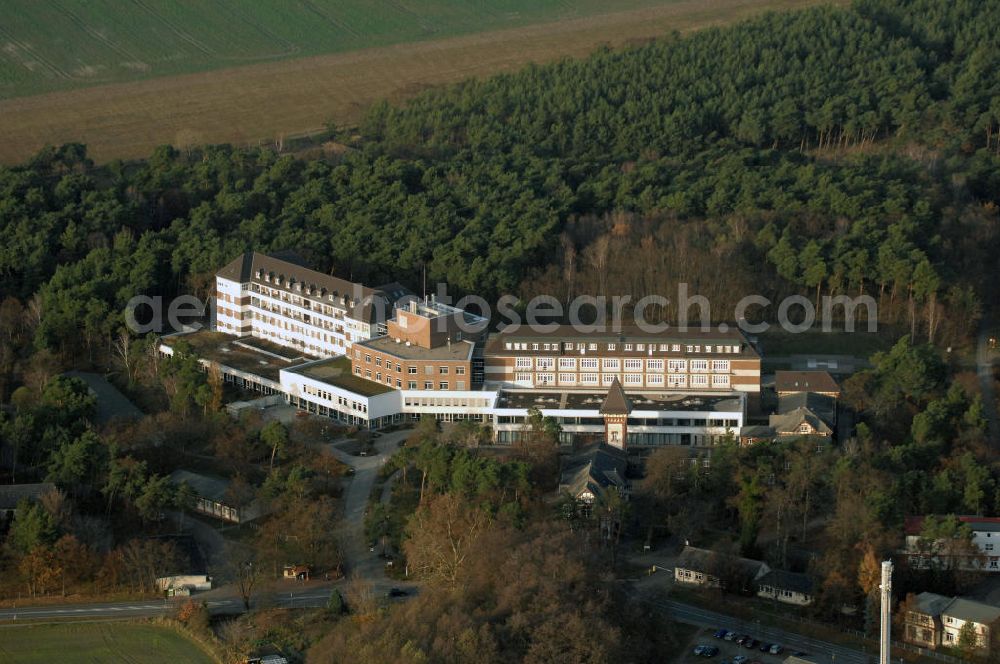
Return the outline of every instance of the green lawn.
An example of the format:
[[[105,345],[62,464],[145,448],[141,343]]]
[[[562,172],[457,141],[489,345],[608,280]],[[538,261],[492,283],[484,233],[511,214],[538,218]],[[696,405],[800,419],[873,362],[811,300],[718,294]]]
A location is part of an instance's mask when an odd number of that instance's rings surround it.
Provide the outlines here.
[[[183,662],[187,664],[211,664],[217,661],[195,643],[169,627],[140,623],[103,622],[99,623],[69,623],[23,626],[0,626],[0,660],[8,664],[47,664],[57,662],[64,664],[101,664],[110,662],[134,664],[156,664],[170,662]]]
[[[612,4],[597,0],[500,0],[488,3],[463,0],[405,0],[385,3],[368,0],[169,0],[90,0],[83,2],[68,0],[0,0],[0,99],[55,90],[192,72],[425,40],[625,10],[672,4],[678,0],[619,0]]]

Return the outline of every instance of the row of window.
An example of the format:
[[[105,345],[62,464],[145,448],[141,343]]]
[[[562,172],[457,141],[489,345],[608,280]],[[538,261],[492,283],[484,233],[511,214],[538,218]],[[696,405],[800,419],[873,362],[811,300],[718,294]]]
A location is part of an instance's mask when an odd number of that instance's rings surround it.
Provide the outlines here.
[[[356,401],[337,395],[323,389],[308,384],[302,385],[302,391],[306,394],[331,402],[343,408],[363,413],[367,413],[367,403]]]
[[[628,373],[624,374],[570,373],[538,373],[516,372],[514,376],[515,383],[532,383],[536,385],[555,385],[558,377],[558,385],[610,385],[617,376],[624,386],[641,386],[679,388],[728,388],[731,384],[729,374],[689,374],[638,374]]]
[[[398,389],[403,389],[403,383],[401,379],[395,378],[390,374],[383,375],[381,372],[368,369],[364,370],[359,366],[354,366],[354,373],[359,376],[363,375],[366,379],[381,383],[383,382],[390,387],[394,386]],[[406,384],[406,389],[411,390],[423,389],[424,390],[435,390],[435,382],[431,380],[426,380],[422,382],[422,387],[418,387],[418,381],[408,381]],[[450,381],[438,381],[436,390],[450,390]],[[466,390],[466,381],[462,380],[455,381],[455,389],[461,391]]]
[[[615,353],[621,345],[621,350],[628,352],[667,352],[708,353],[740,353],[740,345],[734,345],[730,344],[718,345],[650,343],[611,343],[599,344],[595,342],[504,342],[505,350],[560,351],[594,351],[603,350]]]
[[[436,372],[441,375],[448,375],[452,368],[446,365],[437,366]],[[457,375],[466,375],[466,366],[455,366],[453,372]],[[435,373],[435,367],[429,364],[424,366],[424,375],[431,375]],[[407,365],[407,373],[410,375],[416,375],[419,368],[415,365]],[[383,358],[379,356],[374,356],[374,365],[377,367],[383,367]],[[393,370],[393,363],[390,359],[386,358],[384,362],[384,367],[389,371]],[[364,363],[373,364],[373,358],[372,354],[364,353]],[[396,372],[400,374],[403,370],[401,363],[396,362],[394,366]],[[360,350],[355,349],[355,358],[360,359],[362,355]]]
[[[665,366],[670,373],[694,372],[704,372],[729,373],[731,369],[730,360],[684,359],[672,359],[664,361],[664,359],[614,358],[532,357],[521,356],[515,358],[515,368],[521,370],[525,369],[554,370],[557,366],[560,371],[573,370],[595,370],[599,368],[604,371],[642,371],[644,367],[647,372],[662,372]]]
[[[443,397],[430,397],[423,396],[419,397],[408,397],[403,400],[406,407],[452,407],[475,408],[487,408],[491,405],[489,399],[473,398]]]

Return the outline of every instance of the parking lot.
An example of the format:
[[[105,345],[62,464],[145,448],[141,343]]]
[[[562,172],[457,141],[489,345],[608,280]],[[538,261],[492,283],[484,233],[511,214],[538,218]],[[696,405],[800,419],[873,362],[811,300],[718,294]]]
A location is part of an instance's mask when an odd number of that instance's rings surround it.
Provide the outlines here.
[[[752,632],[737,632],[732,640],[714,637],[719,630],[706,628],[699,631],[690,641],[683,656],[677,661],[692,664],[698,663],[733,664],[780,664],[790,655],[795,654],[796,649],[782,647],[780,653],[761,652],[759,648],[764,644],[770,645],[775,643],[766,638],[766,629],[760,634]],[[697,655],[693,652],[700,645],[717,648],[719,652],[713,656]],[[756,641],[756,645],[750,648],[737,644],[736,640],[742,636],[750,636]]]

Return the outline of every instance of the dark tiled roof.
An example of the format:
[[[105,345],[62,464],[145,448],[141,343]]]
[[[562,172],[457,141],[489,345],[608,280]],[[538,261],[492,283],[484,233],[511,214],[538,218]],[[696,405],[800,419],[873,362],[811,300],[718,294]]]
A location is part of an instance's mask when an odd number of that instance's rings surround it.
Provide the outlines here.
[[[832,393],[841,391],[839,386],[830,373],[823,371],[775,371],[775,388],[777,392],[811,392]]]
[[[57,489],[53,483],[34,483],[29,484],[0,485],[0,510],[15,510],[20,500],[27,500],[33,502],[37,502],[43,495]]]
[[[773,428],[778,435],[798,435],[799,426],[804,422],[808,423],[818,434],[830,435],[833,430],[814,413],[806,408],[798,408],[790,412],[771,415],[769,419],[769,426]]]
[[[628,414],[632,411],[631,405],[623,389],[621,384],[616,376],[610,386],[606,397],[599,410],[599,414],[606,415],[611,414],[615,415]]]
[[[773,427],[762,425],[750,425],[742,427],[739,433],[740,437],[755,438],[773,438],[775,435],[775,431]]]
[[[779,397],[778,413],[783,414],[792,412],[800,408],[807,409],[817,416],[832,429],[836,421],[836,413],[837,403],[835,398],[812,392],[799,392]]]
[[[304,267],[292,262],[260,253],[248,251],[219,270],[215,276],[242,283],[254,282],[268,287],[288,290],[292,282],[314,287],[315,295],[296,292],[300,296],[329,304],[328,300],[332,295],[338,303],[345,295],[356,302],[347,306],[352,318],[368,322],[377,322],[380,313],[383,319],[391,318],[392,304],[396,298],[388,296],[384,292]],[[268,282],[261,275],[284,278],[280,286],[273,281]],[[406,290],[397,284],[392,284],[395,291]],[[372,305],[381,301],[381,307]]]
[[[956,618],[968,622],[972,622],[989,625],[1000,620],[1000,607],[987,604],[962,598],[956,598],[942,611],[942,615]]]
[[[221,503],[225,503],[225,496],[231,482],[222,478],[205,475],[185,470],[175,470],[169,477],[171,483],[177,485],[184,483],[188,484],[198,496]]]
[[[613,487],[623,489],[627,487],[626,473],[628,464],[627,456],[624,451],[604,445],[600,445],[586,462],[574,471],[570,471],[565,482],[567,490],[576,498],[586,489],[595,495],[601,491]]]
[[[755,579],[761,574],[769,570],[765,562],[738,557],[686,545],[675,563],[676,568],[691,570],[713,575],[717,574],[720,567],[737,568],[748,578]]]
[[[951,601],[949,597],[929,592],[923,592],[915,596],[915,610],[924,614],[935,617],[939,616]]]
[[[128,398],[102,376],[95,373],[76,371],[68,371],[65,375],[71,377],[78,378],[86,383],[91,392],[95,395],[97,403],[96,420],[98,424],[104,424],[114,419],[129,420],[137,420],[142,418],[143,414]]]
[[[766,585],[779,590],[784,590],[809,595],[813,593],[815,586],[813,579],[808,574],[797,573],[776,569],[768,572],[758,579],[758,584],[762,586]]]

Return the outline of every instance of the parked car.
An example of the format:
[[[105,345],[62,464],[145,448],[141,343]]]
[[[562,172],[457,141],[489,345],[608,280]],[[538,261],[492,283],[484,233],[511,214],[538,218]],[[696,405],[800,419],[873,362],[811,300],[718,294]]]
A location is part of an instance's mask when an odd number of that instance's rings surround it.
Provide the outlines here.
[[[779,654],[783,652],[783,649],[781,645],[777,644],[773,644],[770,648],[769,653],[775,655]]]
[[[731,631],[727,631],[726,636],[725,634],[724,640],[729,641],[734,641],[735,638],[736,640],[737,635],[735,632]]]
[[[760,653],[761,652],[766,653],[770,651],[771,645],[770,643],[762,642],[759,648]]]
[[[693,654],[699,656],[708,657],[712,657],[716,656],[719,652],[718,648],[714,646],[701,644],[695,647]]]
[[[719,629],[713,634],[714,638],[719,639],[721,639],[725,637],[728,633],[728,631],[724,629]]]
[[[733,659],[733,664],[745,664],[749,658],[744,655],[736,655]]]
[[[741,635],[736,638],[734,642],[738,645],[743,645],[750,637],[747,635]]]
[[[749,637],[742,645],[747,648],[752,649],[758,647],[759,643],[755,638]]]

